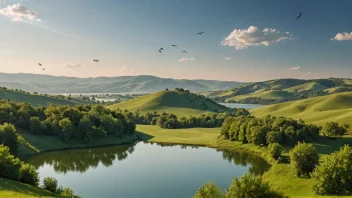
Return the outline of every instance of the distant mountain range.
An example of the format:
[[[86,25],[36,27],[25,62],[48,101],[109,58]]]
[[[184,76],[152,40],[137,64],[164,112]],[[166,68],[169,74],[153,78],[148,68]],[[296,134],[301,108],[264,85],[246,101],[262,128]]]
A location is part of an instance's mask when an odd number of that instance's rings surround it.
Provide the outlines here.
[[[50,93],[48,94],[63,93],[120,93],[143,92],[149,93],[167,89],[182,88],[187,89],[193,92],[211,91],[229,89],[243,85],[244,83],[232,81],[200,80],[172,79],[146,75],[134,76],[105,77],[87,78],[81,78],[32,74],[20,73],[16,74],[0,73],[0,86],[9,88],[10,89],[20,89],[29,92]]]

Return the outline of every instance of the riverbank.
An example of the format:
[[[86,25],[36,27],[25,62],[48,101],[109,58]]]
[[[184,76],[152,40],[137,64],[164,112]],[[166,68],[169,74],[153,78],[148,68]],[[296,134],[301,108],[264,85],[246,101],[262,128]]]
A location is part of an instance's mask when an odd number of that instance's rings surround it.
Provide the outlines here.
[[[118,138],[114,136],[106,136],[108,137],[94,139],[94,144],[88,145],[79,140],[69,140],[68,142],[64,142],[57,138],[53,136],[33,135],[27,132],[19,131],[19,133],[21,136],[18,151],[18,157],[21,158],[40,153],[61,150],[74,149],[95,147],[110,146],[136,142],[138,139],[137,134],[130,136],[123,136],[122,138]]]
[[[148,141],[152,142],[161,143],[190,144],[201,145],[225,150],[234,151],[242,150],[259,155],[273,166],[263,175],[263,179],[269,183],[274,188],[282,192],[289,197],[312,197],[316,198],[322,196],[315,196],[311,189],[311,180],[308,178],[298,178],[291,173],[289,163],[289,147],[284,148],[282,155],[282,159],[279,163],[269,156],[266,147],[261,147],[250,144],[242,144],[238,142],[233,142],[219,138],[218,137],[220,133],[220,128],[204,129],[206,128],[180,129],[161,129],[156,126],[145,126],[139,125],[137,127],[137,131],[144,134],[149,137]],[[313,143],[318,150],[321,160],[331,153],[338,150],[345,144],[352,144],[352,135],[347,135],[336,140],[332,140],[321,137],[317,141]],[[337,196],[323,196],[332,198]]]

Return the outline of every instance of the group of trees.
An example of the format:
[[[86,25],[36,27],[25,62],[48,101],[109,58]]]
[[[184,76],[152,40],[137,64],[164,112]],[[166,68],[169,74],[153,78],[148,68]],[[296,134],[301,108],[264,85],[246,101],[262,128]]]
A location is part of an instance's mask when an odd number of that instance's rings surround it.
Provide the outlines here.
[[[78,198],[80,197],[76,195],[75,196],[73,190],[69,188],[65,188],[62,186],[58,186],[58,182],[55,178],[51,177],[45,177],[43,181],[43,188],[47,190],[58,194],[63,197]]]
[[[35,108],[27,103],[14,103],[6,101],[0,101],[0,124],[5,123],[11,123],[18,127],[22,128],[33,134],[40,135],[53,135],[59,137],[62,141],[67,141],[71,139],[82,140],[86,141],[88,143],[92,143],[92,140],[96,137],[104,137],[108,135],[113,135],[119,137],[123,136],[125,134],[133,134],[136,126],[131,120],[126,118],[123,112],[110,110],[101,105],[80,105],[70,106],[66,105],[62,106],[49,105],[48,107],[41,107]]]
[[[274,143],[284,144],[287,143],[295,143],[299,141],[308,141],[317,137],[321,129],[322,128],[312,124],[305,124],[303,120],[299,120],[299,121],[288,118],[271,116],[269,115],[264,118],[248,117],[230,117],[226,118],[224,122],[221,130],[221,134],[227,139],[234,141],[239,141],[243,143],[252,143],[256,145],[268,145]]]
[[[346,124],[342,126],[339,126],[339,124],[335,122],[327,122],[323,128],[323,132],[325,136],[334,137],[339,137],[346,134],[349,127],[350,126]]]
[[[213,183],[209,183],[204,185],[198,189],[194,197],[195,198],[238,198],[256,197],[265,198],[283,198],[287,197],[280,192],[274,190],[270,188],[269,183],[263,182],[261,177],[248,174],[246,174],[239,179],[235,177],[232,183],[225,193],[222,192],[221,188]]]
[[[178,118],[175,114],[169,113],[164,112],[160,114],[156,112],[151,113],[149,112],[143,115],[138,111],[134,112],[130,112],[127,110],[124,111],[124,115],[125,115],[127,119],[132,120],[135,124],[152,125],[156,125],[162,128],[172,129],[183,128],[190,128],[199,127],[206,128],[221,127],[226,117],[231,116],[247,116],[250,114],[246,109],[241,108],[237,109],[234,109],[232,113],[212,113],[202,114],[198,116],[191,116],[187,118],[185,117]]]

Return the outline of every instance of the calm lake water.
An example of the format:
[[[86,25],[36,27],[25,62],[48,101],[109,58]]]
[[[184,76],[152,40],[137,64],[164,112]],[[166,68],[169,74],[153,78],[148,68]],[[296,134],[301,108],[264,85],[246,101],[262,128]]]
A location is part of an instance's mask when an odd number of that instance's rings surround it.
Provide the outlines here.
[[[219,104],[232,108],[241,108],[250,109],[259,108],[264,106],[266,105],[254,104],[249,104],[233,103],[219,103]]]
[[[204,147],[172,145],[163,145],[139,142],[135,145],[124,145],[100,148],[69,150],[50,152],[34,156],[26,161],[39,167],[40,178],[51,176],[55,177],[58,181],[59,185],[72,188],[77,194],[83,197],[130,198],[188,198],[192,197],[198,188],[205,183],[212,181],[221,187],[224,191],[228,188],[232,181],[234,176],[240,176],[247,172],[257,174],[261,174],[269,168],[269,165],[260,157],[242,152],[226,152]]]

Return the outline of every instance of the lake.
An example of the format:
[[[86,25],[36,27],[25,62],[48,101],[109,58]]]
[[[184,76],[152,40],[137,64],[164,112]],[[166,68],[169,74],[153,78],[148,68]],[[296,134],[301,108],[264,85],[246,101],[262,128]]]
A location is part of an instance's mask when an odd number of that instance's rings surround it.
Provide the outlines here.
[[[264,160],[257,156],[242,152],[228,152],[204,147],[173,145],[163,145],[157,144],[140,142],[133,145],[124,145],[98,148],[67,150],[50,152],[37,155],[30,158],[26,161],[38,167],[41,182],[44,177],[50,176],[54,177],[58,180],[58,184],[73,189],[75,193],[83,197],[100,197],[113,198],[117,197],[126,198],[189,198],[193,196],[199,187],[205,183],[212,181],[218,185],[225,191],[229,186],[235,176],[241,176],[247,172],[255,174],[261,174],[269,168],[269,164]]]
[[[250,104],[234,103],[218,103],[227,107],[234,108],[240,108],[251,109],[263,107],[266,105],[254,104]]]

